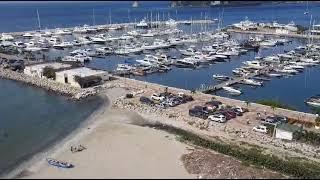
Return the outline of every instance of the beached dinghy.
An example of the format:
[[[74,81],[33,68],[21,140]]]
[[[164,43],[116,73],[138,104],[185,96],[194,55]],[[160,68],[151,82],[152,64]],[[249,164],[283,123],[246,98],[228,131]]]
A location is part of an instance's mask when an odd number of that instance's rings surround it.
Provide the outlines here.
[[[64,162],[49,158],[46,159],[49,164],[55,166],[63,168],[71,168],[75,166],[69,163],[65,162]]]

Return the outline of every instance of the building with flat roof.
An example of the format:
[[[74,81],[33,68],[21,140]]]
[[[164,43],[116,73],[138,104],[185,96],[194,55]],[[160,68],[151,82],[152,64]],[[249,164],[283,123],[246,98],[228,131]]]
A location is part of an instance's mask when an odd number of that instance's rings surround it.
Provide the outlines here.
[[[284,124],[280,124],[276,126],[275,135],[276,138],[281,139],[292,140],[293,138],[294,133],[302,130],[302,127],[297,126],[295,125],[283,123]]]
[[[98,70],[91,69],[86,67],[82,67],[78,68],[66,70],[56,72],[56,81],[60,83],[70,84],[71,85],[75,87],[81,88],[90,86],[90,84],[95,84],[99,83],[98,81],[106,80],[109,79],[108,74],[106,71]],[[79,82],[79,79],[83,80],[80,82],[84,82],[84,85]]]
[[[34,65],[31,65],[25,66],[24,70],[24,74],[26,74],[32,76],[41,78],[45,76],[43,76],[43,71],[45,67],[50,67],[55,70],[57,70],[71,67],[71,65],[70,64],[66,64],[57,62],[51,62],[47,63],[43,63]]]

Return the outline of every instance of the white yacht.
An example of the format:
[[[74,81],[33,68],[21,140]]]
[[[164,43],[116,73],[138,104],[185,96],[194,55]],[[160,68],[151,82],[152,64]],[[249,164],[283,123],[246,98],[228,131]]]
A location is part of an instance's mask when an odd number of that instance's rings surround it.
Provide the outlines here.
[[[138,23],[136,25],[137,28],[148,28],[148,25],[145,19],[142,20]]]
[[[216,50],[217,49],[212,46],[203,46],[202,49],[202,51],[209,52],[215,52]]]
[[[197,61],[196,63],[193,58],[187,57],[188,58],[178,59],[176,62],[176,66],[181,67],[191,67],[193,68],[197,66],[198,65]]]
[[[114,49],[113,51],[113,48],[109,47],[99,47],[101,48],[96,48],[96,51],[99,52],[106,54],[110,54],[113,53]]]
[[[55,30],[55,34],[58,35],[70,35],[73,33],[71,31],[64,29],[66,30],[63,30],[58,28]]]
[[[173,27],[171,26],[175,27],[173,26],[177,26],[178,23],[174,20],[170,18],[169,20],[165,22],[165,25],[168,26]]]
[[[153,37],[156,35],[150,30],[149,30],[145,33],[139,34],[143,37]]]
[[[263,82],[252,80],[254,79],[243,79],[243,83],[249,85],[258,86],[262,86],[263,84]]]
[[[218,74],[214,74],[213,77],[215,79],[225,81],[225,80],[229,80],[230,78],[230,77],[223,75]]]
[[[116,70],[119,71],[130,71],[136,69],[136,68],[127,64],[118,64]]]
[[[260,61],[252,60],[254,61],[246,61],[242,63],[246,65],[250,68],[257,69],[262,69],[266,67],[262,65],[261,65]]]
[[[26,51],[34,52],[39,51],[43,50],[42,49],[42,48],[34,46],[27,46],[23,49]]]
[[[14,40],[14,37],[12,35],[8,34],[2,33],[0,39],[2,41],[9,41]]]
[[[271,47],[275,46],[277,42],[273,40],[265,40],[260,42],[260,46],[265,47]]]
[[[320,107],[320,95],[316,96],[311,97],[305,101],[305,103],[311,106],[316,107]]]
[[[292,74],[296,74],[299,72],[296,70],[288,67],[284,67],[284,68],[279,70],[275,70],[275,71],[283,73]]]
[[[153,60],[148,56],[147,55],[144,59],[140,60],[137,60],[135,61],[144,66],[155,66],[155,64]]]
[[[31,35],[33,34],[26,32],[28,33],[23,34],[22,36],[25,38],[31,38],[35,35]]]
[[[66,61],[79,62],[83,62],[81,63],[92,60],[92,57],[90,57],[80,54],[78,54],[74,56],[66,56],[62,58],[62,61]]]
[[[180,53],[183,55],[187,56],[191,56],[195,55],[196,50],[195,49],[190,47],[191,48],[189,48],[185,50],[180,50]]]
[[[128,35],[133,36],[139,36],[141,34],[137,31],[134,30],[132,31],[127,32]]]
[[[17,41],[13,43],[14,46],[19,48],[23,48],[27,46],[22,42],[21,41]]]
[[[104,44],[106,41],[106,39],[102,36],[104,35],[96,35],[98,36],[90,37],[90,40],[94,43],[100,44]]]
[[[53,46],[54,48],[58,48],[62,49],[65,48],[69,48],[73,47],[73,44],[69,42],[61,42],[63,43],[54,44]]]
[[[239,95],[243,93],[239,90],[228,86],[224,86],[223,88],[222,86],[222,89],[230,93],[231,94],[235,95]]]

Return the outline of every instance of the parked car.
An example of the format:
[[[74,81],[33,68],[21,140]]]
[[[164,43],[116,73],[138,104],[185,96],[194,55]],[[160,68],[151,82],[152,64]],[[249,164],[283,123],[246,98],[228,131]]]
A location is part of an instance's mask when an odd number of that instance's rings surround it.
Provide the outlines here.
[[[189,115],[192,116],[204,119],[207,119],[208,118],[208,114],[203,111],[202,111],[198,109],[192,108],[194,109],[190,109],[189,111]]]
[[[253,127],[253,131],[254,131],[262,133],[267,133],[267,127],[262,125],[258,125],[258,126]]]
[[[219,101],[208,101],[210,102],[206,102],[205,105],[207,107],[209,108],[207,109],[216,110],[214,109],[218,109],[221,107],[219,106],[223,104]]]
[[[233,112],[238,116],[242,116],[244,114],[242,112],[234,108],[230,108],[232,109],[228,109]]]
[[[216,113],[218,114],[215,114],[208,116],[208,120],[209,119],[213,121],[223,123],[227,121],[226,116],[222,115],[224,114]]]
[[[147,97],[142,96],[141,98],[140,96],[140,102],[144,104],[150,105],[154,105],[154,102]]]
[[[277,115],[273,117],[279,122],[284,123],[288,123],[288,118],[284,116],[281,116]]]
[[[236,106],[231,109],[234,109],[236,111],[243,113],[245,112],[245,109],[239,106]]]
[[[183,99],[187,102],[189,101],[193,101],[194,100],[192,96],[188,95],[183,94],[185,93],[180,92],[179,94],[178,92],[178,97],[182,98]]]
[[[271,116],[267,116],[265,119],[261,119],[261,121],[265,122],[263,123],[274,124],[279,123],[277,119],[275,117]]]
[[[222,113],[226,116],[229,116],[231,118],[229,119],[236,118],[236,113],[230,110],[226,109],[222,110],[219,112]]]
[[[151,96],[151,99],[158,101],[162,101],[166,98],[163,96],[159,95],[155,93],[154,92]]]

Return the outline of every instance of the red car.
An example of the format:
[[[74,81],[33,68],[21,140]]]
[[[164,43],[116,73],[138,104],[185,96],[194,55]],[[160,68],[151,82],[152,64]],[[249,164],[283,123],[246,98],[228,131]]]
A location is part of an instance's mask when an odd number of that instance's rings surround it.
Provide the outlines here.
[[[236,117],[236,113],[228,110],[223,110],[219,112],[226,116],[227,120],[231,119]]]

